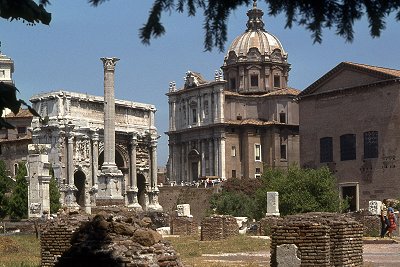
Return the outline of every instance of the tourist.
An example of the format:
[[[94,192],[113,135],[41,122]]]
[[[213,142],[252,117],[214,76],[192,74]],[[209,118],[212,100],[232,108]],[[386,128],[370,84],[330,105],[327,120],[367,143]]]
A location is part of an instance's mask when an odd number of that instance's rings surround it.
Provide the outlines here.
[[[387,216],[387,209],[385,204],[383,203],[382,202],[381,212],[381,216],[380,214],[381,220],[381,232],[380,237],[383,238],[388,230],[390,224],[389,220]]]
[[[394,209],[391,207],[389,207],[388,210],[387,217],[389,221],[388,231],[387,233],[388,237],[392,237],[392,232],[396,230],[397,226],[397,222],[396,217],[394,213]]]

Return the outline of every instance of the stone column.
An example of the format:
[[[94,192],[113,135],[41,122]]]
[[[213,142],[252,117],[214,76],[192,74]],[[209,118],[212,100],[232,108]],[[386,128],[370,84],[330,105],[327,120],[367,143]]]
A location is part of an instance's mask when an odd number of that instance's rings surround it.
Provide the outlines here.
[[[76,193],[77,189],[74,183],[74,164],[73,160],[74,148],[74,137],[73,135],[70,131],[67,136],[67,171],[68,183],[63,189],[65,196],[65,198],[64,202],[67,207],[78,207],[78,205],[76,202],[75,191]],[[70,126],[72,126],[71,123]]]
[[[211,91],[208,95],[208,123],[212,123],[213,122],[212,117],[213,117],[211,113],[212,108],[211,95]]]
[[[137,133],[133,133],[132,136],[130,143],[131,144],[130,153],[130,169],[129,182],[129,186],[127,190],[127,197],[128,201],[127,206],[136,210],[137,211],[141,211],[143,210],[141,206],[138,201],[138,197],[137,176],[136,156],[137,140]]]
[[[102,169],[107,169],[107,172],[117,172],[117,167],[115,163],[115,104],[114,81],[114,74],[116,62],[120,59],[114,58],[100,58],[103,62],[104,72],[104,161]]]
[[[213,95],[214,102],[213,109],[214,109],[213,112],[213,122],[218,122],[218,96],[217,92],[214,92]]]
[[[122,187],[123,175],[116,165],[115,160],[115,105],[114,82],[114,75],[116,62],[120,59],[114,58],[101,58],[104,69],[104,153],[104,162],[101,168],[101,173],[99,177],[99,184],[101,184],[98,198],[110,200],[110,199],[123,200],[122,191]],[[111,204],[115,204],[114,200]]]
[[[219,110],[218,115],[219,113],[218,121],[220,122],[224,122],[224,97],[223,88],[220,88],[218,94],[218,100],[219,98],[218,107],[219,107],[218,110]]]
[[[214,155],[213,144],[213,140],[211,137],[209,140],[209,175],[215,175],[214,172]]]
[[[220,158],[219,164],[220,176],[222,180],[225,180],[226,176],[225,171],[225,146],[226,138],[223,134],[220,140],[219,158]]]
[[[214,147],[215,151],[214,166],[214,172],[216,176],[220,176],[219,162],[220,160],[219,155],[220,157],[220,145],[219,138],[214,138]]]
[[[184,181],[185,173],[185,166],[184,164],[185,160],[184,162],[185,154],[185,145],[186,145],[185,143],[181,143],[181,161],[180,161],[181,163],[179,167],[180,167],[181,173],[180,181],[177,181],[177,183],[179,183],[183,181]]]
[[[196,116],[197,120],[197,124],[195,125],[200,126],[201,124],[201,119],[202,121],[201,112],[202,114],[201,109],[201,99],[199,95],[197,98],[198,102],[197,100],[197,112]]]
[[[91,206],[96,206],[96,195],[98,191],[98,165],[99,145],[99,134],[95,131],[92,135],[92,145],[91,149],[92,159],[92,186],[89,191],[90,197]]]
[[[205,176],[206,174],[206,170],[205,153],[205,140],[203,139],[204,140],[200,140],[201,146],[201,176]]]
[[[157,141],[154,137],[151,141],[151,152],[150,159],[151,157],[151,162],[150,171],[151,169],[150,178],[151,196],[150,203],[149,208],[148,206],[149,211],[156,211],[160,212],[164,210],[163,209],[161,205],[159,204],[158,199],[159,190],[157,184]]]

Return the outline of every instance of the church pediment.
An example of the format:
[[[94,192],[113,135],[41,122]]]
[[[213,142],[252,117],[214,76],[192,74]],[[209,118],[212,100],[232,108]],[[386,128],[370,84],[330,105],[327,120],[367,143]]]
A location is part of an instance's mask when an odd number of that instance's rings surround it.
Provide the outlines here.
[[[400,77],[400,71],[384,68],[371,66],[367,65],[348,62],[342,62],[304,90],[298,97],[301,98],[306,96],[350,88],[360,87],[382,81],[398,78]]]

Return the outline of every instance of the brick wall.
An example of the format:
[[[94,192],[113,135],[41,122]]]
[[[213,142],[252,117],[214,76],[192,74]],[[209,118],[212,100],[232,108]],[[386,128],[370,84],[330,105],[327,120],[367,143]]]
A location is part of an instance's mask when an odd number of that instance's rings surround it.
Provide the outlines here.
[[[268,216],[266,217],[265,217],[260,220],[258,230],[259,230],[258,234],[261,235],[266,236],[270,236],[271,234],[271,228],[276,225],[277,225],[278,221],[282,221],[282,217],[274,216]]]
[[[277,225],[272,227],[271,258],[271,266],[277,266],[276,250],[277,246],[285,244],[295,244],[298,248],[298,256],[301,260],[301,266],[363,266],[363,244],[362,240],[363,232],[363,225],[343,215],[330,213],[309,213],[307,214],[288,216],[278,222]]]
[[[211,217],[204,218],[201,224],[201,240],[204,241],[222,240],[232,236],[239,235],[239,227],[236,220],[233,216],[213,216]]]
[[[172,235],[194,235],[198,233],[198,224],[190,217],[173,217],[170,222],[171,232]]]

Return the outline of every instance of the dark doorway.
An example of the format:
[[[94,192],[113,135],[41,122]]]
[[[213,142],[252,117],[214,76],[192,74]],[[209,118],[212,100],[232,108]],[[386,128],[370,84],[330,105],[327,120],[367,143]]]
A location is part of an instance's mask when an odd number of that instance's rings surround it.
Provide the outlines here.
[[[140,205],[144,208],[145,206],[145,191],[146,183],[144,175],[140,174],[138,174],[137,177],[138,196],[138,201]]]
[[[191,180],[193,181],[197,181],[198,179],[198,168],[199,162],[192,162],[191,165],[192,163],[191,170],[192,178]]]
[[[197,181],[199,177],[199,169],[200,161],[201,159],[200,154],[196,149],[192,149],[188,155],[190,170],[189,177],[189,182],[193,181]]]
[[[74,175],[74,183],[78,190],[75,195],[76,197],[77,204],[83,207],[85,204],[85,182],[86,178],[84,173],[81,171],[77,171]]]
[[[355,186],[343,186],[342,189],[342,195],[343,199],[347,199],[350,205],[349,208],[350,211],[356,211],[357,209],[357,187]]]

